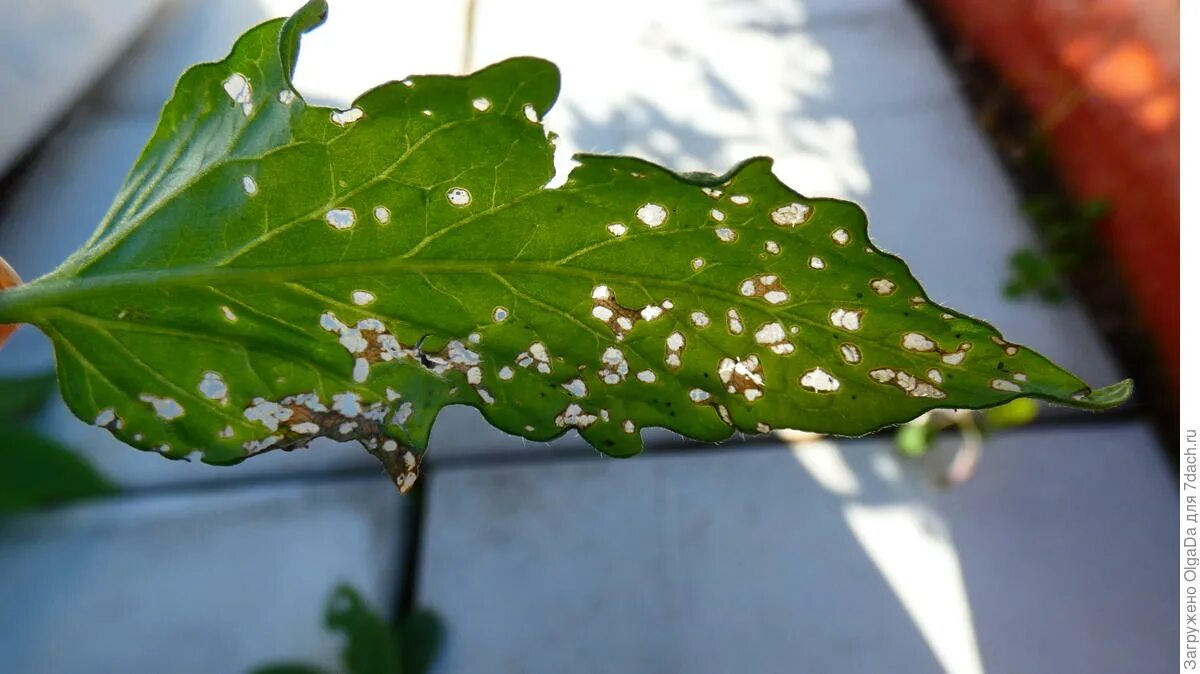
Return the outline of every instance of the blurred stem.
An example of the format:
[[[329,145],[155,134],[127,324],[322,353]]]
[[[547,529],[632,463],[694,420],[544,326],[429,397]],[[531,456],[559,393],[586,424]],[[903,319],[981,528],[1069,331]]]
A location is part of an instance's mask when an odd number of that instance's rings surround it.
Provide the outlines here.
[[[954,415],[954,421],[960,432],[960,444],[955,454],[940,480],[943,486],[954,486],[966,482],[974,473],[982,454],[983,442],[983,433],[976,421],[973,412],[964,410]]]

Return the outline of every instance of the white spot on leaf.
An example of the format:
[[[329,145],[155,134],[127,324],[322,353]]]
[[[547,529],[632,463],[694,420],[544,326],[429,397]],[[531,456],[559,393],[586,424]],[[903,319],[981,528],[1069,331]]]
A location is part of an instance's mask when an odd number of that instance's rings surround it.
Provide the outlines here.
[[[477,97],[472,102],[472,107],[476,110],[482,112],[486,112],[491,109],[492,104],[490,100],[485,97]]]
[[[359,357],[355,359],[352,371],[352,377],[355,382],[360,383],[366,382],[369,376],[370,366],[370,362],[365,358]]]
[[[94,425],[102,427],[107,427],[112,424],[117,420],[117,416],[113,408],[106,408],[98,413],[94,421]]]
[[[597,416],[585,413],[579,404],[572,403],[565,408],[563,412],[556,417],[555,422],[558,427],[574,426],[580,428],[585,428],[596,422]]]
[[[354,304],[360,306],[365,306],[375,301],[376,298],[374,294],[365,290],[355,290],[351,293],[351,297]]]
[[[460,187],[453,187],[446,192],[446,196],[449,203],[456,207],[466,207],[471,201],[471,195],[467,189]]]
[[[245,116],[249,116],[253,109],[253,92],[252,87],[248,79],[240,73],[234,73],[224,80],[222,85],[226,93],[232,100],[236,104],[240,105],[242,111]]]
[[[670,369],[678,369],[682,364],[681,360],[682,352],[685,346],[685,339],[682,333],[676,331],[667,336],[665,341],[666,349],[665,363]]]
[[[911,332],[903,336],[902,344],[905,349],[918,352],[927,352],[937,350],[937,344],[924,335],[919,333]]]
[[[575,397],[585,397],[587,394],[587,388],[585,382],[581,379],[577,378],[562,384],[562,387]]]
[[[364,114],[362,110],[356,107],[352,107],[345,110],[337,110],[331,111],[330,118],[332,123],[340,127],[344,127],[352,124],[362,118]]]
[[[328,211],[325,215],[325,221],[333,228],[339,230],[345,230],[353,227],[356,221],[356,216],[355,211],[351,208],[336,208]]]
[[[346,417],[355,417],[361,414],[362,410],[359,395],[349,392],[338,393],[333,395],[331,408],[336,412]]]
[[[799,203],[794,202],[777,208],[770,213],[770,217],[773,223],[779,226],[788,227],[794,227],[804,222],[809,216],[812,210],[809,206]]]
[[[861,325],[861,316],[862,312],[858,310],[849,310],[841,308],[832,310],[829,317],[831,325],[850,331],[857,331]]]
[[[895,371],[889,368],[882,368],[880,369],[876,369],[869,372],[869,376],[876,381],[880,383],[886,383],[894,380],[896,375]]]
[[[829,373],[818,367],[805,372],[800,379],[800,385],[813,391],[819,393],[829,393],[837,391],[840,387],[840,382]]]
[[[778,355],[788,355],[794,351],[794,345],[787,341],[787,334],[784,329],[783,325],[777,322],[771,322],[761,325],[755,333],[755,339],[758,343],[769,347],[772,352]]]
[[[647,203],[639,207],[635,215],[638,219],[649,227],[654,228],[661,226],[666,220],[668,215],[667,211],[662,205],[655,203]]]
[[[763,396],[764,379],[759,359],[755,354],[740,359],[724,358],[718,363],[717,372],[719,377],[729,393],[742,393],[747,401],[752,402]]]
[[[618,237],[623,236],[627,231],[627,226],[618,222],[610,224],[606,227],[607,231],[613,236]]]
[[[274,402],[258,397],[243,411],[243,415],[247,420],[260,422],[272,432],[277,430],[280,422],[289,420],[293,413],[291,409]]]
[[[198,390],[206,397],[210,399],[220,401],[223,403],[227,402],[228,389],[226,384],[220,374],[212,371],[204,372],[201,380],[198,385]]]
[[[172,398],[162,398],[146,393],[144,393],[138,396],[140,400],[151,405],[158,416],[165,420],[172,420],[181,416],[184,414],[184,408]]]
[[[736,309],[731,308],[726,312],[728,330],[733,334],[736,335],[742,334],[744,328],[742,320],[740,315]]]
[[[242,177],[242,186],[245,193],[251,196],[256,195],[258,191],[258,188],[255,180],[251,176],[247,175]]]
[[[993,379],[990,383],[991,388],[1004,392],[1021,392],[1021,387],[1017,384],[1007,380],[997,379]]]
[[[869,283],[872,289],[876,294],[883,296],[889,295],[894,292],[896,287],[894,283],[887,279],[882,278],[873,280]]]
[[[312,435],[319,433],[321,429],[318,424],[311,422],[303,422],[291,425],[290,429],[297,434]]]
[[[844,343],[839,346],[839,350],[843,358],[847,363],[856,364],[861,361],[861,353],[859,349],[856,345],[848,343]]]

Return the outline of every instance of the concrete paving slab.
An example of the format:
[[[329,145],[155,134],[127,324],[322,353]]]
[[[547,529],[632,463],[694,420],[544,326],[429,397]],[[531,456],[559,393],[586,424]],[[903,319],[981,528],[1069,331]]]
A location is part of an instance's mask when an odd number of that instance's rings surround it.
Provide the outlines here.
[[[325,599],[339,582],[349,582],[380,610],[390,610],[401,543],[403,501],[385,481],[369,479],[130,497],[0,521],[0,592],[6,608],[0,614],[0,660],[10,674],[91,674],[97,672],[241,673],[266,662],[287,659],[333,666],[340,643],[323,628]]]
[[[418,598],[444,614],[450,632],[442,672],[774,671],[1119,672],[1168,670],[1174,630],[1173,486],[1147,427],[1139,423],[1016,431],[990,440],[979,474],[965,485],[947,492],[934,490],[920,470],[898,459],[884,439],[752,448],[618,460],[549,461],[529,465],[446,469],[431,477]]]

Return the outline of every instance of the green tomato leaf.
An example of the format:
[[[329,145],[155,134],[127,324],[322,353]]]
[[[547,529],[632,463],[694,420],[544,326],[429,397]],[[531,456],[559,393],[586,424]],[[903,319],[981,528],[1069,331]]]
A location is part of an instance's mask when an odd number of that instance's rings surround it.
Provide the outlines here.
[[[777,180],[766,157],[747,160],[725,175],[679,174],[636,158],[583,155],[563,186],[551,189],[553,144],[539,121],[557,97],[560,76],[553,63],[517,57],[465,77],[429,76],[382,84],[342,111],[308,105],[290,85],[301,33],[322,21],[326,5],[312,1],[291,18],[265,23],[244,34],[224,61],[193,67],[182,76],[153,136],[92,239],[59,269],[32,283],[0,294],[0,322],[32,322],[54,340],[64,398],[80,418],[106,427],[127,443],[177,459],[197,451],[206,462],[227,464],[267,450],[299,448],[317,436],[359,440],[384,462],[403,490],[412,484],[435,417],[448,404],[475,405],[497,428],[543,441],[573,429],[608,455],[627,456],[642,451],[641,428],[660,426],[706,442],[780,426],[854,436],[912,418],[934,407],[982,408],[1025,395],[1081,407],[1111,407],[1129,393],[1095,398],[1085,383],[1028,349],[1008,343],[992,326],[931,303],[901,260],[871,245],[862,209],[847,201],[804,197]]]

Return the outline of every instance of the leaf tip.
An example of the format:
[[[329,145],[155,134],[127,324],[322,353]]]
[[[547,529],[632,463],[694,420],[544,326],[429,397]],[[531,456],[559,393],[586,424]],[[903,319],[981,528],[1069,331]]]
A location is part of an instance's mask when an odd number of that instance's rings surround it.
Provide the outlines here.
[[[1126,379],[1111,385],[1082,392],[1073,396],[1069,402],[1074,407],[1096,411],[1103,411],[1117,407],[1128,401],[1132,395],[1134,386],[1132,379]]]

